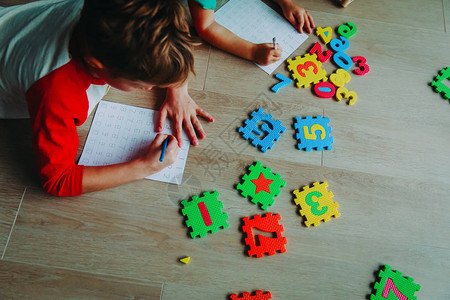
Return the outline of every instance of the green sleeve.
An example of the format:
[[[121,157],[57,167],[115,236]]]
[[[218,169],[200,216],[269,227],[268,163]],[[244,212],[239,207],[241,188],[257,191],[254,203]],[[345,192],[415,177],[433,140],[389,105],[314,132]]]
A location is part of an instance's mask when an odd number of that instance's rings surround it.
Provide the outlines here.
[[[204,9],[213,9],[213,11],[216,7],[216,0],[194,0]]]

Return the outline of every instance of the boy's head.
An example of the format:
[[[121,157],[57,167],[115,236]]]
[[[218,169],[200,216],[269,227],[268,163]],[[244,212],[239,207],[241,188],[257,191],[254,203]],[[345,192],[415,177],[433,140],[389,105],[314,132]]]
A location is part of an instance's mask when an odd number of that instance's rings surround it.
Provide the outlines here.
[[[85,0],[80,20],[73,33],[70,45],[70,52],[74,57],[82,60],[92,67],[92,62],[103,70],[111,78],[123,79],[133,82],[148,84],[163,86],[184,82],[193,70],[193,58],[192,47],[193,41],[190,35],[184,7],[176,0]]]

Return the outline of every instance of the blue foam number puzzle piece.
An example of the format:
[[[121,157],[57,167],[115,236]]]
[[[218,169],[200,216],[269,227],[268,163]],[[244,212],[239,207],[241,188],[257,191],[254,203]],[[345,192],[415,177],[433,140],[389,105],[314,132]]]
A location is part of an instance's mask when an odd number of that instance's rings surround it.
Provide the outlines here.
[[[294,126],[296,130],[297,146],[299,150],[311,151],[313,149],[320,151],[324,149],[328,150],[332,150],[333,137],[331,137],[331,128],[328,124],[329,122],[329,118],[324,118],[321,116],[312,117],[307,115],[305,118],[297,117],[296,116]]]
[[[251,113],[252,118],[245,120],[246,125],[239,128],[239,131],[242,135],[244,139],[251,141],[252,145],[256,147],[259,146],[261,151],[265,153],[269,149],[273,147],[275,141],[277,141],[285,130],[286,129],[279,120],[274,120],[271,114],[265,114],[263,108],[260,108]],[[258,127],[258,123],[263,122],[259,129]],[[264,132],[266,135],[261,138]]]
[[[280,82],[273,86],[271,89],[274,93],[277,93],[279,89],[288,85],[292,83],[292,79],[289,78],[279,73],[278,72],[275,76]]]

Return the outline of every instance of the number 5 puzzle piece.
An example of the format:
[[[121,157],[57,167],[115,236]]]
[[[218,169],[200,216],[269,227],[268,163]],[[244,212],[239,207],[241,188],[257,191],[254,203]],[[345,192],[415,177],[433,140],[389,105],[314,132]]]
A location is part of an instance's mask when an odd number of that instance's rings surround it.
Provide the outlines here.
[[[324,118],[321,116],[312,117],[307,115],[305,118],[297,117],[296,116],[294,126],[296,130],[297,146],[299,150],[311,151],[313,149],[320,151],[324,149],[328,150],[332,150],[333,137],[330,136],[331,132],[331,128],[328,124],[329,122],[329,118]],[[317,134],[318,131],[321,134]]]
[[[278,223],[281,217],[279,214],[266,213],[264,216],[256,215],[251,219],[247,217],[243,218],[244,224],[242,228],[245,237],[245,244],[249,246],[248,255],[260,258],[265,254],[269,255],[274,255],[278,251],[281,253],[287,252],[284,245],[287,243],[286,238],[281,235],[284,230],[283,226]],[[255,236],[253,235],[252,228],[271,233],[276,235],[276,237],[268,237],[258,234]],[[258,240],[258,244],[256,240]]]
[[[333,193],[327,190],[328,184],[327,182],[320,183],[318,182],[314,182],[312,187],[308,186],[304,186],[301,191],[297,190],[293,192],[296,197],[294,200],[297,205],[301,205],[300,214],[306,218],[304,224],[308,227],[312,224],[313,226],[317,226],[321,224],[321,221],[327,222],[333,217],[338,218],[340,214],[337,209],[339,208],[338,203],[332,201]]]
[[[378,275],[380,281],[375,283],[374,288],[374,292],[370,295],[370,300],[416,300],[415,292],[420,290],[421,285],[414,283],[414,278],[408,277],[404,277],[401,272],[397,271],[392,271],[390,265],[384,265],[380,271]]]

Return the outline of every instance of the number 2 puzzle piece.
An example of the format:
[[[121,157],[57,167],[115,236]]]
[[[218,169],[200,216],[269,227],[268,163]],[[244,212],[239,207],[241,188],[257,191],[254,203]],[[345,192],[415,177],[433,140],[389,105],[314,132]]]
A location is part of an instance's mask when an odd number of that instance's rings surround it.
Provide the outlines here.
[[[251,294],[248,292],[242,293],[242,297],[241,295],[239,298],[237,294],[234,294],[230,295],[230,299],[233,300],[268,300],[272,298],[270,291],[262,293],[264,292],[261,290],[259,290],[254,293],[255,294]]]
[[[193,239],[197,236],[201,238],[206,236],[208,232],[215,233],[221,227],[224,229],[228,227],[227,221],[228,215],[222,211],[223,203],[218,200],[219,193],[216,191],[212,193],[208,192],[203,193],[203,196],[193,196],[191,201],[185,200],[181,201],[181,205],[183,205],[182,214],[188,218],[185,222],[187,227],[191,227],[191,231],[190,234]]]
[[[260,146],[260,150],[265,153],[269,149],[273,147],[275,141],[277,141],[285,130],[286,129],[279,120],[274,120],[271,114],[265,114],[263,108],[258,109],[251,113],[252,118],[244,121],[246,125],[239,128],[239,131],[242,135],[244,139],[251,141],[252,145],[256,147]],[[268,134],[261,139],[263,132]],[[259,130],[258,123],[263,122]]]
[[[253,203],[257,205],[258,203],[261,205],[261,209],[265,210],[274,203],[275,199],[274,198],[280,194],[280,188],[285,186],[286,182],[282,180],[280,175],[272,172],[270,168],[262,166],[261,162],[257,161],[248,168],[250,172],[242,177],[243,181],[236,186],[236,189],[241,191],[241,195],[244,197],[249,197]]]
[[[446,79],[450,79],[450,67],[447,67],[441,70],[439,75],[435,77],[435,80],[431,82],[431,85],[437,93],[441,93],[442,96],[447,99],[450,99],[450,87],[449,87],[442,82],[446,80]]]
[[[281,253],[287,252],[284,245],[287,243],[286,238],[281,235],[284,230],[283,226],[278,223],[281,217],[279,214],[266,213],[264,216],[256,215],[251,219],[247,217],[243,218],[244,224],[242,228],[245,237],[245,244],[249,247],[248,254],[250,257],[255,255],[258,258],[263,257],[264,254],[273,255],[278,251]],[[262,231],[274,234],[275,233],[276,237],[269,237],[258,234],[254,236],[251,228],[255,228]],[[259,243],[255,242],[257,238]]]
[[[413,278],[409,277],[404,277],[401,272],[397,271],[392,271],[390,265],[384,265],[382,271],[381,269],[378,275],[380,281],[375,283],[374,287],[374,291],[370,297],[370,300],[416,300],[415,292],[420,290],[420,285],[415,283]]]
[[[322,149],[331,150],[332,149],[333,137],[331,137],[331,128],[328,124],[329,122],[329,118],[324,118],[321,116],[312,117],[307,115],[305,118],[297,117],[296,116],[294,126],[296,130],[297,146],[299,150],[311,151],[313,148],[319,151],[324,150]],[[316,134],[318,130],[321,133]]]
[[[317,54],[306,54],[302,57],[298,56],[293,59],[287,59],[288,69],[292,72],[292,76],[297,82],[296,84],[298,88],[303,87],[305,88],[310,86],[313,82],[315,84],[321,81],[327,81],[326,70],[321,68],[322,64],[317,58]]]
[[[338,203],[332,201],[333,193],[327,190],[328,184],[327,182],[320,183],[318,182],[314,182],[312,187],[308,186],[304,186],[301,191],[297,190],[293,192],[296,197],[294,200],[296,204],[301,206],[300,212],[301,216],[307,217],[304,223],[308,228],[311,224],[317,226],[321,224],[321,221],[327,222],[333,217],[338,218],[340,214],[337,209],[339,208]]]

